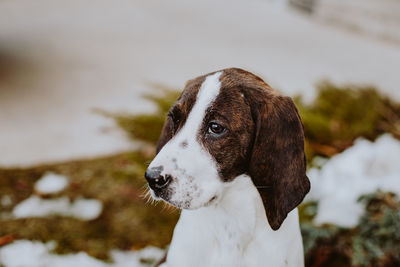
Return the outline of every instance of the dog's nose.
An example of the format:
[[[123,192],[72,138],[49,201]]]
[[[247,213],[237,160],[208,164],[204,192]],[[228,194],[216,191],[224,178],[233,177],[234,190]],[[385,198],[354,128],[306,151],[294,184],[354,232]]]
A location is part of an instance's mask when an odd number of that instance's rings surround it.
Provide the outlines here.
[[[161,175],[161,173],[163,169],[163,167],[154,167],[150,169],[148,169],[145,173],[145,177],[149,184],[150,188],[152,188],[154,190],[163,188],[168,185],[168,184],[171,180],[171,176],[169,175]]]

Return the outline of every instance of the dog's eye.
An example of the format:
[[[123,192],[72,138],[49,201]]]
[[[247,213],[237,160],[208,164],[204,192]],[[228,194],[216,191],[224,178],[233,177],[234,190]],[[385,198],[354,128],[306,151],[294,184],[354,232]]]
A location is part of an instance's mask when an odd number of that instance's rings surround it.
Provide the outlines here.
[[[226,130],[226,128],[225,128],[219,124],[215,122],[211,122],[209,125],[208,132],[215,135],[219,135],[223,134]]]

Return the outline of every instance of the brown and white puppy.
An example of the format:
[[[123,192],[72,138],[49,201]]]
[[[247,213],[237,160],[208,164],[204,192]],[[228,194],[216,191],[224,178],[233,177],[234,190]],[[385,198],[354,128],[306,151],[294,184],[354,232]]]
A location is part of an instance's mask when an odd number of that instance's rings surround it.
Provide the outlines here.
[[[156,199],[161,199],[179,208],[183,209],[170,246],[165,266],[303,266],[303,250],[296,208],[310,189],[310,184],[306,174],[303,127],[295,105],[290,98],[280,95],[272,89],[260,78],[244,70],[232,68],[208,74],[189,81],[181,95],[170,110],[157,146],[157,154],[145,174],[152,196]]]

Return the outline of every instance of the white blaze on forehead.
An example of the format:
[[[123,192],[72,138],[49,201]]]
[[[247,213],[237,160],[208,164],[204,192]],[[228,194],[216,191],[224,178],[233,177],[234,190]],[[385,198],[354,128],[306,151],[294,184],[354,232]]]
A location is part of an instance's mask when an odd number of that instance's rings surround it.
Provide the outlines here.
[[[182,128],[160,151],[150,165],[149,168],[159,166],[163,167],[162,175],[169,175],[173,177],[167,188],[173,193],[166,199],[172,204],[182,208],[194,208],[203,206],[211,200],[222,188],[218,173],[218,169],[215,161],[212,157],[197,140],[197,135],[200,130],[206,115],[207,108],[213,103],[220,93],[221,83],[219,78],[223,72],[219,72],[214,74],[207,76],[201,86],[197,95],[195,103],[189,114],[185,124]],[[184,147],[180,146],[184,141],[187,145]]]
[[[205,80],[202,84],[197,95],[195,104],[189,114],[186,124],[183,128],[189,129],[192,133],[196,134],[201,125],[205,115],[207,109],[210,105],[216,98],[219,94],[221,86],[221,82],[220,82],[219,78],[223,72],[217,72],[217,73],[207,76]],[[185,131],[185,136],[188,133]]]

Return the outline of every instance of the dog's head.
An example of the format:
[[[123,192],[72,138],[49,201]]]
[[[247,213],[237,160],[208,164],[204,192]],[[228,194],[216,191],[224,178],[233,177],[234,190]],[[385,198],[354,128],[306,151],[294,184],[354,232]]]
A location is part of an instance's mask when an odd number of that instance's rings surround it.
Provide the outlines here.
[[[170,110],[157,145],[157,154],[145,174],[150,186],[153,197],[163,199],[175,206],[184,209],[196,209],[218,201],[224,191],[224,183],[228,183],[241,174],[248,174],[261,195],[269,223],[274,230],[278,229],[289,212],[300,203],[309,190],[310,184],[306,174],[303,127],[295,105],[290,98],[278,94],[257,76],[240,69],[226,69],[221,71],[202,76],[188,82],[183,92]]]

